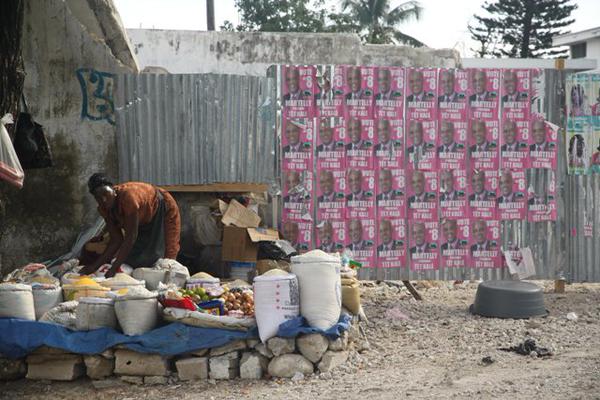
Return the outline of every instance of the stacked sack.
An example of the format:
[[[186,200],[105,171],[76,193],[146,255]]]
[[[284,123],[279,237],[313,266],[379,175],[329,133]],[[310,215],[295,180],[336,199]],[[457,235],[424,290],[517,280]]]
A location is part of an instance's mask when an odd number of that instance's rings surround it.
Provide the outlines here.
[[[353,314],[358,315],[361,307],[360,300],[360,285],[356,275],[356,271],[345,265],[341,270],[340,277],[341,275],[341,282],[342,304],[345,308]]]

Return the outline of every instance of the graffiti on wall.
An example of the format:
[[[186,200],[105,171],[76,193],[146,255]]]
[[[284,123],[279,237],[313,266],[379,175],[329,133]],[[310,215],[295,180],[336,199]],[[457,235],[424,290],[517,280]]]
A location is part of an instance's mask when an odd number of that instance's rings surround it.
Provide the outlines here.
[[[114,125],[115,124],[113,88],[114,90],[114,74],[95,70],[90,68],[81,68],[76,71],[77,76],[82,92],[82,109],[81,113],[82,119],[86,118],[91,120],[98,121],[105,120]]]

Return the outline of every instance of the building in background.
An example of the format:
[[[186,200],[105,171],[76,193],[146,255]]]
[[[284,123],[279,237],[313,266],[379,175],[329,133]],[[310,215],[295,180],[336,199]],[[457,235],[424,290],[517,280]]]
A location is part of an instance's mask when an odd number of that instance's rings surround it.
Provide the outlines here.
[[[582,31],[560,35],[553,38],[553,46],[569,46],[570,50],[570,58],[575,59],[580,58],[584,58],[600,60],[600,27],[589,29]]]

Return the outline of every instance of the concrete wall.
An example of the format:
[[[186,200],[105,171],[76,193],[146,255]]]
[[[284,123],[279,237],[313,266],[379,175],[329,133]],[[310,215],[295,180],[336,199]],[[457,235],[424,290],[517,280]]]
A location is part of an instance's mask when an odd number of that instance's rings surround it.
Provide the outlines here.
[[[239,74],[264,76],[269,65],[276,64],[359,64],[413,66],[432,66],[451,67],[459,64],[459,56],[457,52],[450,50],[418,49],[402,46],[380,45],[362,45],[357,35],[352,34],[272,33],[264,32],[244,33],[163,30],[127,29],[128,34],[141,69],[148,67],[163,67],[171,73],[212,73]]]
[[[118,170],[112,97],[112,73],[138,71],[134,56],[126,57],[123,46],[127,39],[107,16],[106,11],[113,8],[110,0],[96,2],[104,9],[105,15],[94,22],[95,9],[86,9],[85,2],[57,0],[27,0],[23,33],[23,54],[25,65],[25,95],[35,120],[43,125],[53,153],[55,167],[38,170],[26,170],[24,189],[18,190],[0,182],[0,200],[4,201],[5,215],[0,221],[0,272],[5,273],[28,262],[47,260],[59,256],[68,250],[82,227],[97,218],[96,204],[87,191],[86,180],[92,173],[101,170],[116,178]],[[103,31],[112,31],[113,40],[109,47],[103,38]],[[70,4],[77,4],[73,13]]]

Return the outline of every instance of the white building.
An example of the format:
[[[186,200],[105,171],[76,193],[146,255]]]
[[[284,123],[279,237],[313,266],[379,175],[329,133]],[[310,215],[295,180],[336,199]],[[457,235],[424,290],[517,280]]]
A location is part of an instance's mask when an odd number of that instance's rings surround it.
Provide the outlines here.
[[[577,58],[584,58],[600,60],[600,27],[594,28],[582,31],[555,36],[553,39],[553,46],[569,46],[570,50],[570,58],[576,59]]]

